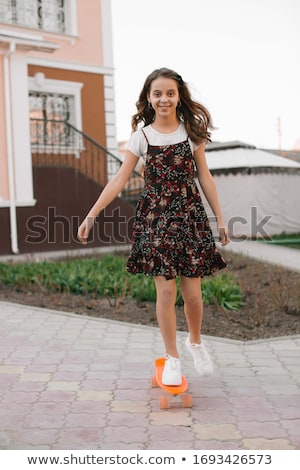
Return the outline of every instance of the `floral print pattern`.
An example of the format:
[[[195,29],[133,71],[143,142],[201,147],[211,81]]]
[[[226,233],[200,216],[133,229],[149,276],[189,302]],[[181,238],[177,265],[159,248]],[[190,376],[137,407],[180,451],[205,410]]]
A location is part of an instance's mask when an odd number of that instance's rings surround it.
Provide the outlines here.
[[[194,161],[189,142],[187,140],[178,144],[163,146],[154,146],[148,144],[145,168],[145,185],[137,204],[135,221],[133,226],[132,249],[127,264],[127,271],[133,274],[141,273],[154,276],[163,276],[167,279],[174,279],[178,275],[189,277],[202,277],[211,274],[217,270],[226,267],[226,263],[216,248],[209,222],[198,190],[194,178]]]

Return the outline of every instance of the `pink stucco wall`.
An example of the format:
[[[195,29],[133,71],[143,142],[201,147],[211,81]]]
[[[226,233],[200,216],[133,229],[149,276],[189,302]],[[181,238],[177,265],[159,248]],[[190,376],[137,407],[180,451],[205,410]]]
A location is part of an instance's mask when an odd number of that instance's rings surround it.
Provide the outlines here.
[[[78,38],[69,38],[71,37],[62,38],[55,34],[42,32],[44,39],[59,44],[60,48],[52,54],[35,52],[30,53],[30,57],[36,57],[55,60],[65,60],[69,62],[99,66],[103,65],[102,42],[101,29],[102,31],[101,18],[101,4],[100,0],[77,0],[77,18]]]

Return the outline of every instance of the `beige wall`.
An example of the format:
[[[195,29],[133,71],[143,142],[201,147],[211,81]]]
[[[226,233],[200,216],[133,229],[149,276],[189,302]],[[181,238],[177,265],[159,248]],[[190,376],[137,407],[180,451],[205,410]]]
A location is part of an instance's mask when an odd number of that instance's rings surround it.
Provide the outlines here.
[[[8,185],[7,164],[7,160],[6,155],[7,151],[6,146],[5,121],[5,109],[4,86],[4,82],[3,78],[4,74],[3,65],[3,55],[0,55],[0,77],[3,77],[0,81],[0,117],[1,115],[0,124],[0,207],[2,200],[8,200],[9,197],[8,192]]]

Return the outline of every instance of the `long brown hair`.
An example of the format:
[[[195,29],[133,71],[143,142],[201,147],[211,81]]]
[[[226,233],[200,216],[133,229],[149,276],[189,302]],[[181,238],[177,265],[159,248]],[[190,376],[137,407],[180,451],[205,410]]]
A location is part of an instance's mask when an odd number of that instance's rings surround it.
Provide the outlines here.
[[[153,71],[146,79],[138,100],[136,104],[137,109],[137,113],[132,116],[132,130],[136,131],[139,123],[143,122],[145,127],[154,121],[155,111],[148,104],[148,98],[152,81],[160,77],[171,78],[177,82],[180,100],[180,104],[178,105],[176,110],[178,119],[183,122],[186,130],[189,137],[194,143],[199,144],[207,141],[211,141],[209,129],[213,129],[212,119],[210,114],[206,107],[192,99],[190,91],[187,85],[179,74],[172,70],[167,68],[161,68]]]

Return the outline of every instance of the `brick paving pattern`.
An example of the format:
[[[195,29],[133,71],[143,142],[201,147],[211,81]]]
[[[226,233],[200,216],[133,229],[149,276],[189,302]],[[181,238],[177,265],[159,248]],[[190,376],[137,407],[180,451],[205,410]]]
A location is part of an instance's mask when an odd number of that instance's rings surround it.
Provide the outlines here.
[[[159,396],[164,392],[151,386],[154,359],[163,354],[163,345],[157,328],[93,318],[4,302],[0,303],[0,449],[199,449],[266,449],[287,450],[300,448],[300,396],[299,392],[300,372],[299,356],[300,336],[245,342],[206,337],[205,341],[215,363],[215,375],[205,378],[198,377],[184,348],[185,334],[179,331],[178,337],[185,372],[190,384],[189,391],[193,396],[193,409],[175,408],[159,410]]]

